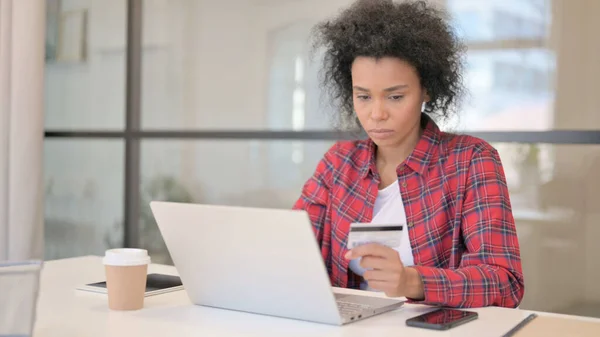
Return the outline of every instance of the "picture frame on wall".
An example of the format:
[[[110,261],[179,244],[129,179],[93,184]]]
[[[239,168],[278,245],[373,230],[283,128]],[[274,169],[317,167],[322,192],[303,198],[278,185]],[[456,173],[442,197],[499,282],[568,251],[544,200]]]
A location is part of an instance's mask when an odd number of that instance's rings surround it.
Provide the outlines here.
[[[86,61],[87,57],[87,39],[88,9],[82,9],[63,11],[61,0],[47,0],[46,12],[46,62],[51,63],[82,63]]]
[[[60,0],[46,0],[46,25],[45,54],[45,58],[46,62],[56,62],[56,55],[58,40],[58,30],[60,18],[61,9],[61,5]]]
[[[87,19],[88,13],[86,9],[76,10],[61,13],[59,23],[59,31],[56,58],[57,62],[85,62],[87,55]]]

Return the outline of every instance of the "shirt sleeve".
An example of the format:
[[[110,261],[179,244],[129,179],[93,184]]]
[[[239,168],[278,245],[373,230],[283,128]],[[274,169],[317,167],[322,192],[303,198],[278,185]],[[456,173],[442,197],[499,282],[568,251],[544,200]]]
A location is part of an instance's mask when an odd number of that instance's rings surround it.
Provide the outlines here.
[[[330,179],[332,172],[332,147],[325,155],[318,164],[314,173],[306,182],[303,187],[300,197],[294,204],[293,209],[298,210],[303,210],[308,213],[312,226],[324,260],[328,262],[328,257],[330,253],[331,238],[330,217],[328,210],[328,206],[330,199]]]
[[[500,158],[496,150],[492,148],[485,148],[476,152],[471,160],[462,207],[462,236],[466,249],[463,255],[459,268],[453,270],[422,266],[416,266],[424,285],[424,300],[410,302],[457,307],[477,307],[490,306],[517,307],[524,296],[524,282],[521,265],[520,250],[505,177]]]

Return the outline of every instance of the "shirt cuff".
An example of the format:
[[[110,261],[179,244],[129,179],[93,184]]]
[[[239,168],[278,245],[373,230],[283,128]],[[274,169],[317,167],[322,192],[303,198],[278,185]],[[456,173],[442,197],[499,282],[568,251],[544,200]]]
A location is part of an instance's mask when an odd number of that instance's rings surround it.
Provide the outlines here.
[[[440,305],[447,303],[448,291],[450,287],[447,283],[447,279],[443,272],[440,268],[421,266],[410,266],[415,269],[421,278],[423,285],[424,295],[423,299],[406,298],[408,302],[417,304]]]

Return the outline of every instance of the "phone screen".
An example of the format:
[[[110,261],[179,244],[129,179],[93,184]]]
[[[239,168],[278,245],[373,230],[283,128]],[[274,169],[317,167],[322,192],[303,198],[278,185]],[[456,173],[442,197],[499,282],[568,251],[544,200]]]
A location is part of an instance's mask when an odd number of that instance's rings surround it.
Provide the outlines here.
[[[448,328],[457,325],[461,322],[466,322],[475,318],[479,315],[474,312],[442,308],[407,320],[408,325],[430,328]]]

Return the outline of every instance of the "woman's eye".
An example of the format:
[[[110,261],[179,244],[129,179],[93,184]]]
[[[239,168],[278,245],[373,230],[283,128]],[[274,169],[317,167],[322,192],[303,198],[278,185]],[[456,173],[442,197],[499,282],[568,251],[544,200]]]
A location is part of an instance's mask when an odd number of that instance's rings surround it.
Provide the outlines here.
[[[359,95],[358,94],[357,99],[365,101],[363,100],[366,100],[370,99],[370,96],[366,95]]]
[[[396,101],[400,100],[405,96],[399,95],[394,95],[389,97],[391,98],[389,99]]]

